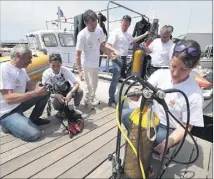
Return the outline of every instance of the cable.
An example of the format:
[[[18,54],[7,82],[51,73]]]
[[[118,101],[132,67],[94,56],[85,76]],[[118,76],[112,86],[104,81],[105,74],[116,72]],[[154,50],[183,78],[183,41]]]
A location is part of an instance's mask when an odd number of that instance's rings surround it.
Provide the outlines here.
[[[120,131],[121,132],[131,147],[138,159],[139,165],[141,167],[139,167],[142,174],[142,177],[145,178],[145,173],[142,162],[139,158],[139,152],[138,154],[134,146],[124,132],[121,127],[121,118],[122,108],[124,101],[127,97],[127,96],[122,96],[124,97],[120,98],[122,95],[122,91],[125,84],[128,80],[132,78],[136,78],[136,76],[133,76],[133,75],[129,77],[122,83],[119,94],[119,104],[117,105],[116,116],[116,117],[118,124],[119,129],[117,130],[119,131],[118,134],[119,136],[120,135]],[[119,151],[117,151],[117,148],[121,146],[120,145],[121,138],[118,136],[119,141],[120,139],[119,143],[117,139],[117,147],[116,146],[117,156],[118,158],[116,159],[119,159]],[[137,82],[133,82],[126,91],[125,94],[126,95],[127,92],[128,94],[129,89],[136,83],[138,82],[136,81]],[[141,119],[142,121],[142,116]]]
[[[141,172],[142,172],[142,170],[139,166],[140,166],[140,160],[141,162],[140,155],[140,145],[139,144],[141,140],[141,131],[142,117],[143,109],[145,102],[144,98],[142,98],[140,106],[140,113],[139,117],[138,130],[138,135],[137,150],[137,157],[138,161],[137,159],[138,162],[138,167]]]
[[[131,77],[126,78],[122,84],[119,92],[119,104],[118,102],[119,108],[119,115],[118,113],[119,122],[121,125],[121,120],[122,108],[121,101],[122,101],[121,99],[122,95],[122,91],[124,86],[127,81],[135,77],[133,76],[129,76]],[[116,150],[116,157],[117,161],[119,161],[120,155],[121,136],[121,132],[119,128],[118,129],[117,135]]]
[[[187,164],[191,164],[195,162],[198,158],[199,154],[199,148],[196,141],[191,133],[187,130],[187,132],[193,141],[195,145],[197,153],[197,154],[195,158],[196,159],[192,159],[194,160],[188,162],[184,162],[176,161],[172,159],[173,162],[180,164],[185,164],[183,165]],[[168,113],[174,118],[172,119],[176,120],[182,127],[183,128],[185,129],[184,125],[178,120],[177,120],[171,112]],[[175,158],[174,156],[173,158]]]
[[[165,93],[170,93],[177,92],[181,93],[184,97],[186,102],[187,108],[187,121],[184,135],[182,140],[178,149],[173,156],[176,157],[179,152],[181,149],[185,141],[186,135],[187,137],[188,128],[190,120],[190,107],[188,99],[186,95],[183,91],[176,89],[170,89],[168,90],[164,90]],[[171,112],[169,111],[168,111],[169,113]],[[178,121],[177,118],[176,121]]]

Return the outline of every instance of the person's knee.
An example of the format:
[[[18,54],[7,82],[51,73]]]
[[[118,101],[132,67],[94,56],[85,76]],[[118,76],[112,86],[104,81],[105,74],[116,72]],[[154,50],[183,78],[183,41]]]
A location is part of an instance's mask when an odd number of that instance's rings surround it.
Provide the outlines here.
[[[41,134],[41,132],[39,130],[35,129],[33,130],[32,130],[26,135],[25,136],[24,138],[23,136],[23,140],[30,142],[35,141],[40,138]]]
[[[53,106],[55,110],[59,111],[63,109],[63,105],[64,104],[60,103],[61,102],[57,99],[55,97],[52,103]]]
[[[131,123],[130,116],[134,109],[123,109],[122,113],[121,116],[122,114],[121,118],[121,122],[123,123],[127,130],[131,128]]]

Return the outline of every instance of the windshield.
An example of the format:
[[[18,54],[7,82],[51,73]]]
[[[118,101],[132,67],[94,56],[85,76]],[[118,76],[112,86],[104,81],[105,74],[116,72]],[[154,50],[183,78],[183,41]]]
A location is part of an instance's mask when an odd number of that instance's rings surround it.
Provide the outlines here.
[[[74,41],[73,36],[74,35],[70,34],[59,33],[59,38],[61,46],[65,47],[69,47],[74,46]]]
[[[36,48],[35,44],[36,42],[35,37],[31,37],[27,36],[28,45],[30,49],[35,49]]]
[[[33,49],[36,50],[34,49],[38,50],[42,48],[41,47],[38,35],[33,35],[35,36],[27,36],[28,45],[30,49]]]

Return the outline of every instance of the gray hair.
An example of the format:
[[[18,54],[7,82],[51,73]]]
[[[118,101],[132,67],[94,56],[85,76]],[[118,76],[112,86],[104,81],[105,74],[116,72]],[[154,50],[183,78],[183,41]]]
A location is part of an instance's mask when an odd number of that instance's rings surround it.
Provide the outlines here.
[[[165,32],[168,33],[172,34],[173,30],[174,30],[172,26],[170,25],[164,25],[160,30],[160,32],[165,33]]]
[[[27,45],[21,44],[17,44],[19,45],[14,46],[11,51],[10,53],[11,59],[15,59],[17,53],[20,53],[18,54],[23,55],[29,52],[31,52],[31,51]]]
[[[98,18],[97,14],[92,10],[88,9],[90,10],[85,11],[83,15],[83,19],[86,24],[91,18],[92,21],[96,21]]]

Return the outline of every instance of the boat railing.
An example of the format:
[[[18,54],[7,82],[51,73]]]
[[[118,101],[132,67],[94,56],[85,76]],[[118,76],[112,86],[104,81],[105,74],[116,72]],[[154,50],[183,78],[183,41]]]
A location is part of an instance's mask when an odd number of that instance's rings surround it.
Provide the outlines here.
[[[63,65],[64,65],[72,69],[72,71],[76,71],[77,70],[76,66],[75,57],[76,53],[72,52],[68,53],[62,52],[60,54],[62,57]],[[105,68],[101,70],[100,69],[100,73],[103,73],[109,75],[111,74],[111,70],[109,69],[113,68],[111,64],[111,59],[107,56],[109,55],[102,54],[104,55],[100,55],[101,61],[102,62],[101,66]],[[128,63],[132,58],[132,55],[128,55],[127,58]],[[48,54],[55,53],[57,52],[48,51]],[[105,59],[105,63],[104,61]]]

